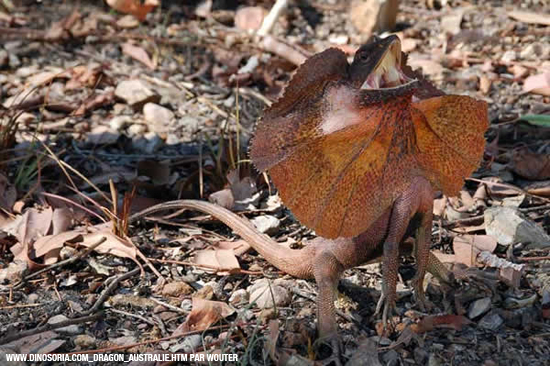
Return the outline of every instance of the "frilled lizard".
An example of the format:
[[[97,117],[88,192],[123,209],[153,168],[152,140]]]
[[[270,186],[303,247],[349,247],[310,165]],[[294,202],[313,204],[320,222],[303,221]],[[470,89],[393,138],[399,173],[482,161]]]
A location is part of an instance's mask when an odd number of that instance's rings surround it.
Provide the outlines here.
[[[425,303],[422,283],[426,270],[449,283],[453,275],[429,252],[434,189],[454,196],[463,185],[463,180],[477,167],[484,148],[484,133],[488,124],[486,103],[466,96],[445,95],[406,67],[398,38],[392,35],[384,39],[374,38],[356,52],[353,62],[349,65],[344,52],[332,48],[311,57],[297,70],[281,98],[264,112],[251,143],[250,156],[259,171],[269,171],[283,201],[303,224],[315,230],[319,236],[298,250],[283,247],[267,236],[259,233],[250,222],[225,209],[206,202],[185,200],[155,206],[136,215],[131,220],[168,208],[185,208],[209,213],[233,229],[269,262],[284,272],[300,278],[315,278],[318,285],[318,331],[321,338],[335,340],[337,332],[334,303],[340,274],[346,269],[381,258],[383,263],[382,293],[376,312],[382,310],[384,323],[395,303],[399,253],[403,248],[404,239],[412,235],[416,238],[413,250],[417,264],[417,273],[413,283],[416,299],[422,308]]]

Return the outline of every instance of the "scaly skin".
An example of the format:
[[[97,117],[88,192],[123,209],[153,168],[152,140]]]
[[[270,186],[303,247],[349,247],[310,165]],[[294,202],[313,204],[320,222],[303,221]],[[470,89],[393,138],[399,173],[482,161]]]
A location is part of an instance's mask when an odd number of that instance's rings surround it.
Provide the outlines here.
[[[423,178],[419,177],[414,179],[410,186],[396,201],[393,207],[385,212],[367,231],[353,238],[339,238],[331,240],[319,237],[309,241],[302,249],[292,249],[282,246],[269,237],[257,231],[253,224],[225,208],[205,201],[189,200],[172,201],[153,206],[131,216],[129,222],[133,222],[161,211],[179,209],[194,210],[209,214],[224,223],[245,240],[270,263],[282,271],[298,278],[315,278],[319,289],[317,300],[319,337],[323,339],[336,339],[337,330],[334,303],[338,281],[343,271],[362,264],[383,260],[383,291],[380,303],[383,307],[386,317],[395,303],[399,251],[410,252],[410,248],[400,245],[408,233],[416,233],[416,242],[414,251],[418,265],[417,277],[414,282],[415,293],[420,304],[425,303],[422,281],[426,270],[443,281],[449,283],[453,281],[453,276],[437,258],[429,252],[432,215],[433,195],[431,185]]]

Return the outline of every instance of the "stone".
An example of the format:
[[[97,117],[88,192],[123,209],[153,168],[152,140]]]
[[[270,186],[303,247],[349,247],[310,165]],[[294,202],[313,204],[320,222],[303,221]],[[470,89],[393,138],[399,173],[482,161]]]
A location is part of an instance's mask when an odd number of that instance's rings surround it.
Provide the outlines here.
[[[179,296],[191,294],[194,290],[190,285],[185,282],[179,281],[174,281],[176,282],[171,282],[166,284],[163,288],[160,293],[164,296],[181,297]]]
[[[247,289],[250,294],[249,304],[253,304],[255,302],[259,309],[269,308],[274,306],[279,307],[287,306],[291,300],[291,294],[286,288],[274,282],[270,283],[269,279],[260,279]]]
[[[159,134],[164,134],[168,132],[168,128],[173,120],[175,116],[173,112],[166,108],[157,104],[153,103],[146,103],[143,108],[144,118],[148,125],[150,130]]]
[[[473,301],[470,305],[468,313],[468,318],[473,319],[485,313],[490,310],[491,306],[491,299],[490,297],[486,297]]]
[[[134,108],[135,110],[138,109],[145,104],[149,102],[156,103],[160,100],[160,96],[151,90],[147,84],[143,81],[138,79],[131,80],[126,80],[119,83],[116,87],[115,92],[115,96],[120,99],[121,99]]]
[[[81,333],[81,328],[79,325],[73,324],[74,325],[69,325],[65,327],[59,328],[58,328],[54,331],[70,334],[77,334]],[[68,320],[68,317],[60,314],[54,316],[49,319],[47,323],[50,324],[55,324]]]
[[[132,124],[133,120],[134,119],[130,116],[124,115],[114,116],[109,122],[109,125],[112,130],[119,131],[123,129],[128,125]]]
[[[269,215],[264,215],[255,217],[250,220],[261,233],[269,234],[273,234],[277,232],[280,226],[280,220],[273,216]]]

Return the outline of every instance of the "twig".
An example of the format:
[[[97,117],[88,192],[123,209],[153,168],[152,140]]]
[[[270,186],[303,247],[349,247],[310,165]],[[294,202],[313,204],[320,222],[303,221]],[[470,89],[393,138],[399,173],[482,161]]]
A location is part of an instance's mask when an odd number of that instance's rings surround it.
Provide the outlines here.
[[[64,327],[83,323],[95,320],[104,314],[101,312],[99,313],[87,316],[83,316],[78,318],[68,319],[64,321],[53,324],[46,324],[40,327],[24,331],[17,332],[16,334],[9,335],[4,337],[0,339],[0,345],[2,345],[22,338],[52,330]]]
[[[528,196],[535,197],[546,202],[550,202],[550,199],[542,196],[533,194],[520,188],[510,185],[502,183],[488,181],[470,177],[465,179],[467,180],[491,186],[507,188],[518,192],[524,194]]]
[[[263,37],[270,33],[274,25],[284,9],[287,7],[287,0],[277,0],[271,9],[269,13],[264,19],[260,28],[256,34]]]
[[[75,352],[67,353],[67,355],[80,354],[86,354],[103,353],[117,351],[140,346],[156,343],[178,338],[185,337],[190,335],[202,333],[207,331],[216,330],[220,330],[228,328],[232,325],[230,323],[225,325],[215,326],[204,329],[200,329],[173,335],[161,338],[139,342],[132,344],[125,345],[105,348],[101,349],[81,351]],[[246,326],[252,323],[242,323],[237,326]]]
[[[0,310],[7,310],[23,308],[32,307],[37,307],[45,305],[43,303],[39,303],[37,304],[20,304],[8,306],[0,307]]]
[[[120,282],[129,278],[139,273],[141,269],[138,267],[129,272],[121,275],[114,279],[112,283],[104,290],[98,299],[91,308],[81,313],[84,315],[95,313],[99,308],[107,299],[112,291],[117,287]]]
[[[146,323],[151,325],[153,326],[157,325],[152,321],[140,315],[134,314],[127,312],[111,308],[109,311],[112,312],[130,317],[132,317],[141,320]]]
[[[153,297],[149,297],[149,299],[166,308],[173,311],[184,314],[188,314],[189,312],[182,309],[178,307],[167,303],[157,299]]]
[[[22,279],[22,281],[13,287],[17,287],[28,280],[37,276],[43,273],[51,270],[58,267],[62,267],[77,261],[88,255],[92,251],[108,239],[105,237],[101,237],[98,241],[87,248],[83,251],[79,253],[75,256],[48,266],[29,275]]]

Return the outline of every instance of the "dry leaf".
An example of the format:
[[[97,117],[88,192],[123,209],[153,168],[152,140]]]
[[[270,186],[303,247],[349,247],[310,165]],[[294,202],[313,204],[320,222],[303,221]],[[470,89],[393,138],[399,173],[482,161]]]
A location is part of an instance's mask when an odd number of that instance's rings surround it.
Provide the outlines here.
[[[192,311],[188,316],[187,320],[174,331],[174,335],[181,334],[190,331],[195,331],[204,330],[219,321],[233,314],[234,310],[230,306],[223,302],[205,300],[197,297],[193,297],[192,302]]]
[[[123,53],[142,63],[150,69],[155,71],[156,66],[154,62],[150,58],[147,52],[143,48],[136,46],[129,42],[127,42],[122,45],[122,49]]]
[[[222,250],[233,250],[233,251],[236,256],[240,256],[250,250],[251,246],[245,240],[241,239],[234,241],[221,241],[217,242],[214,246],[215,247]]]
[[[532,12],[526,11],[515,10],[507,12],[508,16],[521,22],[532,24],[550,25],[550,14],[547,14],[539,12]]]
[[[463,316],[459,315],[454,315],[451,314],[447,315],[429,316],[422,319],[419,323],[411,325],[411,329],[418,334],[424,333],[432,330],[437,327],[451,328],[457,330],[461,330],[464,325],[468,325],[473,323],[469,319]]]
[[[107,4],[112,8],[120,12],[125,13],[131,14],[141,21],[145,20],[147,14],[160,4],[158,0],[144,0],[142,5],[141,0],[106,0]]]
[[[523,87],[523,91],[546,96],[550,96],[550,71],[544,73],[531,76],[525,79]]]
[[[456,262],[463,263],[468,266],[472,266],[476,264],[476,259],[478,254],[483,251],[493,252],[497,246],[497,240],[491,236],[485,235],[462,235],[454,238],[453,243],[453,249],[455,253]]]
[[[142,160],[138,162],[137,169],[137,175],[149,177],[154,185],[164,185],[168,183],[170,178],[171,170],[170,166],[168,162],[161,162],[153,160]]]
[[[212,250],[209,249],[205,250],[201,250],[196,252],[193,262],[200,266],[206,267],[206,271],[211,270],[219,274],[225,274],[234,272],[240,270],[240,266],[236,257],[233,250]]]
[[[261,7],[257,6],[250,6],[248,7],[243,7],[237,10],[235,14],[234,22],[236,27],[243,30],[256,30],[260,28],[262,24],[264,18],[267,14],[267,10]]]
[[[550,179],[550,155],[546,154],[538,154],[530,151],[526,148],[521,148],[523,149],[513,150],[510,166],[511,170],[524,178],[531,180],[541,180]]]

